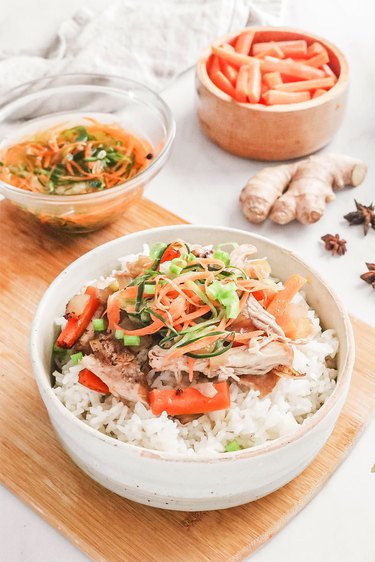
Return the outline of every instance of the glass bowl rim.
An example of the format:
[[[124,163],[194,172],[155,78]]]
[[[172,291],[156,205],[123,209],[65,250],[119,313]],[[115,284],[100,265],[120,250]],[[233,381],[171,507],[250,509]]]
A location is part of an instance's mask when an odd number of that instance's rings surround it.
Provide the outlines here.
[[[63,73],[65,74],[54,75],[50,74],[35,80],[25,82],[14,88],[15,96],[0,109],[0,123],[4,114],[22,101],[26,102],[38,95],[41,91],[23,95],[17,97],[17,91],[26,87],[35,85],[49,79],[59,79],[67,77],[72,78],[76,77],[105,78],[122,81],[129,86],[136,87],[144,91],[153,98],[161,106],[161,110],[157,108],[163,119],[164,125],[166,129],[166,141],[161,151],[148,167],[143,170],[130,180],[109,189],[94,193],[90,193],[77,195],[52,195],[39,192],[32,192],[17,187],[0,180],[0,189],[5,197],[7,191],[16,195],[22,195],[35,201],[45,201],[51,203],[63,203],[70,204],[91,200],[98,200],[102,198],[113,197],[122,193],[130,190],[143,181],[147,182],[148,178],[168,154],[174,139],[176,131],[176,123],[170,108],[160,95],[147,86],[135,80],[128,78],[115,75],[90,73]],[[98,87],[119,92],[126,96],[126,92],[111,86],[98,86]],[[73,86],[91,86],[91,84],[67,84],[66,87]],[[52,87],[41,90],[44,93],[54,90]],[[5,92],[4,96],[8,94],[10,92]],[[55,89],[60,88],[57,85]]]

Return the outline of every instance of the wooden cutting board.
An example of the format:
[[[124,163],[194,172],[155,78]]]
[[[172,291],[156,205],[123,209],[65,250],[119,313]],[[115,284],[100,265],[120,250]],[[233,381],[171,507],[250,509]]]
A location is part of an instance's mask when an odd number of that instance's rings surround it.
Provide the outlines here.
[[[32,376],[28,353],[28,333],[37,303],[53,278],[75,258],[95,246],[127,233],[151,227],[185,222],[167,211],[144,199],[133,207],[121,220],[99,232],[79,237],[48,232],[5,202],[0,204],[1,244],[0,265],[0,320],[2,328],[1,338],[0,405],[1,447],[0,475],[2,482],[95,561],[116,562],[163,562],[238,561],[253,552],[279,530],[308,503],[346,456],[375,411],[375,378],[372,372],[373,351],[375,344],[375,330],[353,318],[357,347],[357,357],[352,384],[347,401],[331,438],[312,464],[295,480],[276,492],[256,502],[227,510],[196,513],[164,511],[136,504],[107,491],[83,474],[62,450],[55,437]]]

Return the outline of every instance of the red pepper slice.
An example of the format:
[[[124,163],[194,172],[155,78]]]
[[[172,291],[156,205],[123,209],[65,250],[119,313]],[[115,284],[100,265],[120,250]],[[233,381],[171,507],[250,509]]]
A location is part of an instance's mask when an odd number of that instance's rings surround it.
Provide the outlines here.
[[[71,348],[87,327],[91,319],[99,305],[100,301],[96,296],[96,287],[86,287],[85,294],[89,294],[90,299],[82,313],[79,317],[71,316],[66,325],[59,336],[56,343],[60,347],[67,348]]]
[[[96,375],[88,369],[85,368],[79,372],[78,382],[84,386],[85,386],[91,390],[102,393],[107,394],[109,393],[109,387]]]
[[[173,259],[178,258],[182,255],[181,254],[178,250],[175,249],[171,246],[169,246],[165,251],[162,256],[160,262],[161,263],[168,261],[172,261]]]

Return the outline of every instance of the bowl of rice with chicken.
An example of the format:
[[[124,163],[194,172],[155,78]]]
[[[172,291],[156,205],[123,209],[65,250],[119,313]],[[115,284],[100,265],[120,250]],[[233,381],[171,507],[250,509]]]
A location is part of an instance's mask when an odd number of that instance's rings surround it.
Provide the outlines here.
[[[349,386],[354,357],[354,343],[349,317],[325,282],[299,258],[270,240],[235,229],[186,225],[153,229],[129,235],[98,247],[74,262],[57,277],[45,294],[35,315],[30,342],[34,374],[52,423],[66,451],[85,472],[101,484],[120,495],[148,505],[170,509],[201,510],[230,507],[258,499],[290,481],[308,465],[327,440],[342,407]]]

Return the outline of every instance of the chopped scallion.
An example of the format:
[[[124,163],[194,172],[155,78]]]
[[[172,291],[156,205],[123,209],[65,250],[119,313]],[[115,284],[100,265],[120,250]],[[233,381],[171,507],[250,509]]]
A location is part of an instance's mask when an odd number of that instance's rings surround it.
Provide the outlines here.
[[[141,342],[141,340],[140,336],[125,335],[124,338],[124,345],[127,346],[139,346]]]
[[[152,245],[150,249],[150,257],[154,259],[157,259],[161,257],[168,245],[165,243],[156,243]]]
[[[154,285],[149,284],[145,284],[144,289],[144,294],[147,295],[151,295],[155,294],[156,290],[156,286]]]
[[[237,441],[237,440],[234,439],[226,444],[224,448],[225,452],[232,452],[237,451],[242,449],[242,448]]]
[[[213,255],[214,260],[215,259],[217,259],[223,262],[225,266],[228,266],[230,263],[230,256],[228,252],[223,251],[219,249],[216,249]]]
[[[76,365],[80,362],[83,357],[83,356],[82,352],[77,352],[79,353],[72,354],[70,358],[74,365]]]
[[[104,319],[100,318],[98,319],[93,319],[92,322],[94,330],[94,331],[98,332],[100,331],[104,331],[105,329]]]
[[[171,273],[175,275],[179,275],[183,269],[183,268],[173,263],[171,263],[169,269]]]
[[[124,336],[124,330],[118,329],[116,329],[115,334],[115,339],[122,340]]]

